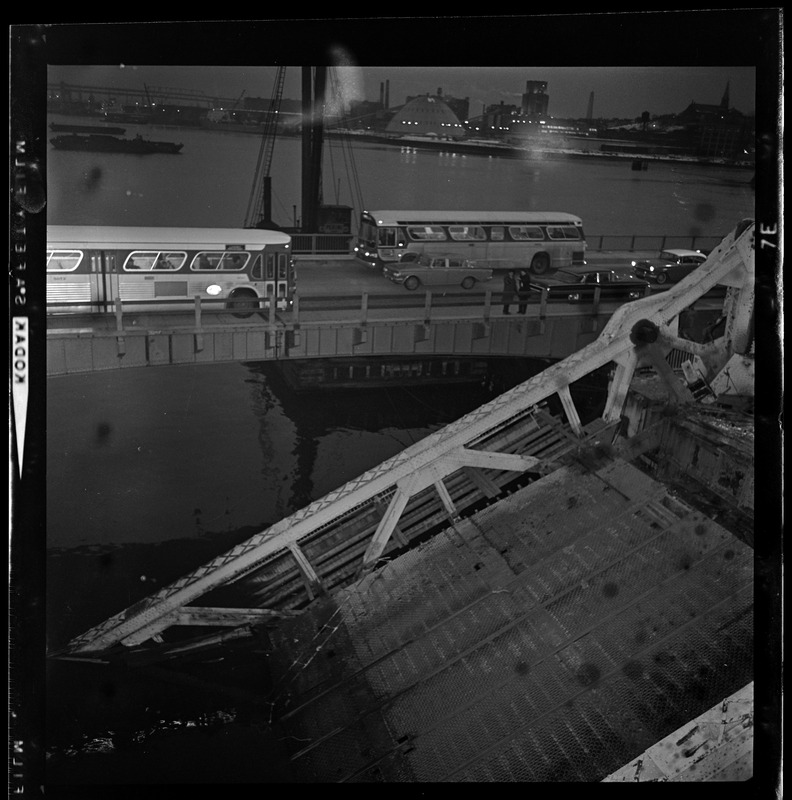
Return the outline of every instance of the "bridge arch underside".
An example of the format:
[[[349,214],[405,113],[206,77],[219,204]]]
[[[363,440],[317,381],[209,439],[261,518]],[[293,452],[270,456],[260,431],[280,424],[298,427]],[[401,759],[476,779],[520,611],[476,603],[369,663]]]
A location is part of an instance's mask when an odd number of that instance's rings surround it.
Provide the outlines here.
[[[519,357],[553,360],[562,359],[596,340],[612,314],[565,313],[542,318],[532,317],[479,321],[467,319],[444,319],[421,323],[402,321],[333,324],[271,325],[256,320],[195,328],[186,327],[156,330],[131,328],[119,331],[59,331],[47,335],[47,376],[154,366],[193,365],[251,361],[298,361],[312,359],[373,359],[395,356],[420,360],[446,356],[471,359]],[[683,311],[679,319],[679,331],[694,341],[702,341],[705,329],[723,313],[720,308]]]

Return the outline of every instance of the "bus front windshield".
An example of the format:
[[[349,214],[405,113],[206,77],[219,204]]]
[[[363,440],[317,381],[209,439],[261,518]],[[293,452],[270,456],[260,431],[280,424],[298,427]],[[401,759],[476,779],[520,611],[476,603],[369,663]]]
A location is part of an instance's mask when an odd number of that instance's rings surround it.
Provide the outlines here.
[[[370,247],[375,247],[377,243],[377,228],[374,223],[366,219],[362,219],[360,224],[359,235],[361,242]]]

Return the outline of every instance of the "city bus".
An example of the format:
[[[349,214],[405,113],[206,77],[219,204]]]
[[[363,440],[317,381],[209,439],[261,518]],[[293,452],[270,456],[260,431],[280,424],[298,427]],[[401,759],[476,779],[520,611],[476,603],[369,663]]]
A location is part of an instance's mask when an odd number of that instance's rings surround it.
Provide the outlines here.
[[[373,268],[381,269],[384,262],[416,258],[421,254],[462,257],[495,270],[528,269],[537,276],[567,266],[585,264],[586,242],[581,219],[573,214],[560,212],[429,211],[387,210],[362,212],[357,243],[353,250],[357,260]]]
[[[195,297],[226,301],[207,305],[209,309],[220,307],[239,315],[247,315],[274,302],[277,308],[286,309],[292,304],[296,277],[289,235],[278,231],[249,229],[94,226],[66,226],[48,225],[47,230],[46,261],[46,292],[48,313],[104,312],[113,310],[116,297],[132,311],[186,310]]]

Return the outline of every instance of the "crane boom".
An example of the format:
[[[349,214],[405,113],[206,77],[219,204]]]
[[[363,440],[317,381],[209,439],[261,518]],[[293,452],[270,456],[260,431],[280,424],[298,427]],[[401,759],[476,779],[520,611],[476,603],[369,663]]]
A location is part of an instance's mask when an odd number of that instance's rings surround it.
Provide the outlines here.
[[[272,223],[270,210],[269,183],[269,176],[277,133],[278,115],[281,103],[285,78],[285,67],[278,67],[273,91],[267,116],[258,158],[257,165],[245,220],[245,227],[269,227]]]

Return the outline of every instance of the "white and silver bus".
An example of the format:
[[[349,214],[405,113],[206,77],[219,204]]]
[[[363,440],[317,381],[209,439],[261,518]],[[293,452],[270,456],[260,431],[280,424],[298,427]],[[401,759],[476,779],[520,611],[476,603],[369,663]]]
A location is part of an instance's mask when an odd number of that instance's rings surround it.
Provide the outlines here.
[[[581,219],[573,214],[561,212],[432,211],[386,210],[382,211],[364,211],[361,215],[357,244],[354,248],[356,259],[378,270],[385,262],[402,260],[408,253],[437,255],[460,256],[496,270],[528,269],[537,276],[559,268],[585,264],[586,242]]]
[[[282,310],[290,305],[295,289],[295,275],[290,236],[277,230],[247,229],[90,226],[51,226],[47,227],[46,265],[48,313],[111,311],[115,300],[134,301],[133,310],[145,311],[188,308],[186,302],[196,297],[225,301],[222,307],[236,312],[266,307],[273,301]]]

